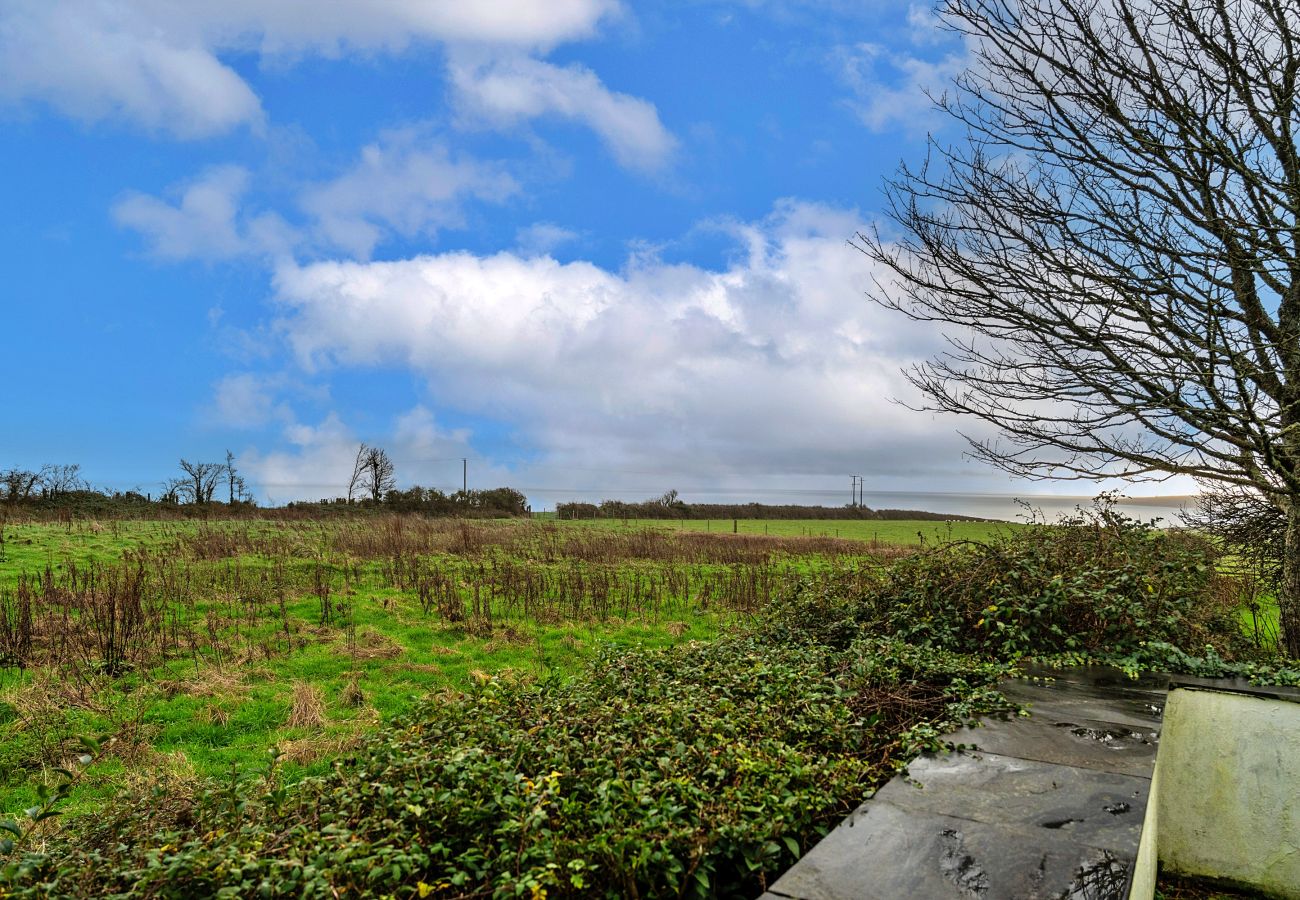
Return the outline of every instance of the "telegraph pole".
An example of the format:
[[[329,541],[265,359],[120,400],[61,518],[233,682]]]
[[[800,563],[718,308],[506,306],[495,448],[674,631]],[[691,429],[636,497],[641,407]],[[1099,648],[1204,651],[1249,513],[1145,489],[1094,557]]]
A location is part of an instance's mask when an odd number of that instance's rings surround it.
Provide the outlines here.
[[[463,470],[463,475],[462,494],[467,494],[467,458],[462,458]]]

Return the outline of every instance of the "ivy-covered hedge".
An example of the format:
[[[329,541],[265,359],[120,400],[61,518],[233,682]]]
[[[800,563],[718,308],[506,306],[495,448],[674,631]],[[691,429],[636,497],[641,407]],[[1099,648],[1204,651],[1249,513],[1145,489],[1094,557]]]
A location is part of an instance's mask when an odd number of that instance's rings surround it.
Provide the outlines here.
[[[582,679],[529,685],[488,681],[461,698],[432,704],[386,729],[326,778],[283,789],[272,777],[218,787],[162,817],[168,798],[144,797],[79,835],[75,844],[25,856],[0,873],[0,895],[26,897],[393,896],[397,897],[754,896],[908,756],[937,744],[944,727],[1002,704],[990,688],[1004,668],[867,638],[842,649],[734,638],[667,651],[608,653]]]
[[[1218,573],[1219,551],[1211,541],[1191,532],[1159,530],[1104,508],[1092,514],[1060,524],[1010,532],[985,542],[952,542],[893,562],[802,585],[794,602],[780,612],[780,627],[799,632],[801,608],[811,609],[819,631],[806,633],[815,639],[840,644],[862,633],[880,634],[911,643],[1002,659],[1072,653],[1094,656],[1125,654],[1155,642],[1197,651],[1209,644],[1226,657],[1249,651],[1236,618],[1239,603],[1234,582]]]

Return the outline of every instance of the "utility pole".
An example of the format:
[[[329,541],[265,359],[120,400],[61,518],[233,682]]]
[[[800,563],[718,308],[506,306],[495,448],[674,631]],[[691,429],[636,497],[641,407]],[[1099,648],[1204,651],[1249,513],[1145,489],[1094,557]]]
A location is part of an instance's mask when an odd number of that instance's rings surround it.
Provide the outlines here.
[[[858,481],[860,476],[854,475],[851,478],[851,501],[850,506],[856,507],[858,504]]]
[[[463,473],[462,494],[467,494],[467,458],[462,458],[463,469]]]

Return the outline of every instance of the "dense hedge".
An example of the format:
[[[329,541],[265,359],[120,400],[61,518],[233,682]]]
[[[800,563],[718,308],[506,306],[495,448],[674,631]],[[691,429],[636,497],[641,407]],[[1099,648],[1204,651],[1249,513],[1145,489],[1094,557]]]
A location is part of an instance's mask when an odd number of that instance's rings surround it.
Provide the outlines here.
[[[385,730],[327,777],[285,790],[264,779],[247,788],[219,786],[177,808],[174,799],[143,797],[49,854],[28,855],[0,873],[0,894],[24,897],[334,896],[362,892],[378,896],[753,896],[910,754],[937,743],[940,727],[999,706],[1000,697],[987,689],[1003,669],[947,654],[922,653],[885,641],[866,640],[842,649],[784,644],[746,636],[668,651],[608,653],[581,679],[532,685],[489,681],[461,698],[429,705]]]
[[[1245,642],[1235,617],[1238,603],[1234,584],[1217,572],[1219,552],[1211,541],[1190,532],[1160,531],[1109,511],[1085,520],[1021,531],[983,543],[955,543],[899,561],[868,594],[868,619],[863,626],[907,640],[1000,657],[1075,651],[1113,653],[1137,648],[1141,643],[1158,641],[1194,647],[1216,642],[1232,653]]]

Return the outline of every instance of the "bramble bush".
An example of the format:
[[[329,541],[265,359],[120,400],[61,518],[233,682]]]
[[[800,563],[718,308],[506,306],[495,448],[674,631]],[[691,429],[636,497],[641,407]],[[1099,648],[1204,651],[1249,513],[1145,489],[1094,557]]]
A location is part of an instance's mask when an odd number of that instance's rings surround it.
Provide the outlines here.
[[[1196,650],[1209,645],[1227,657],[1248,650],[1235,618],[1238,601],[1234,582],[1217,571],[1219,552],[1211,541],[1191,532],[1165,531],[1124,516],[1105,505],[1066,521],[1007,533],[986,542],[952,542],[899,560],[886,567],[868,567],[832,579],[810,580],[776,614],[777,628],[837,644],[861,633],[885,634],[904,642],[1003,659],[1073,653],[1096,657],[1129,654],[1150,643]]]
[[[886,640],[866,639],[843,649],[736,637],[664,651],[606,652],[583,678],[528,684],[488,680],[461,697],[428,705],[386,728],[327,776],[285,789],[273,776],[217,786],[178,808],[161,797],[142,796],[80,831],[76,842],[44,854],[29,854],[0,871],[0,896],[285,897],[356,895],[411,897],[752,896],[794,861],[872,787],[918,750],[938,748],[942,731],[983,712],[1008,708],[991,686],[1006,669],[950,654],[922,653]]]

